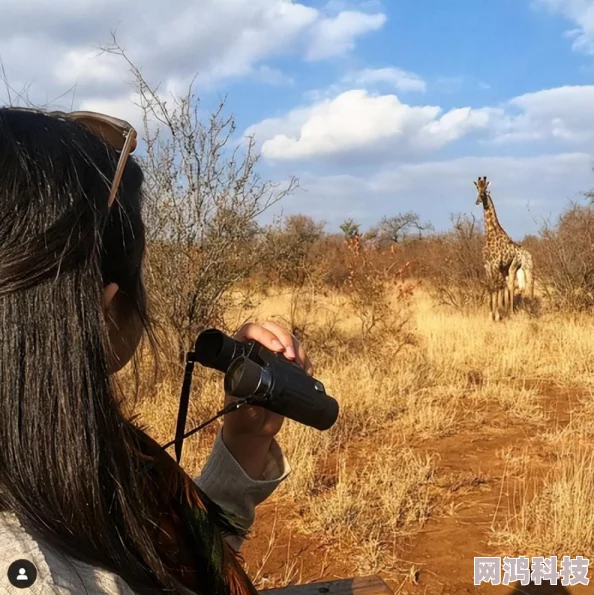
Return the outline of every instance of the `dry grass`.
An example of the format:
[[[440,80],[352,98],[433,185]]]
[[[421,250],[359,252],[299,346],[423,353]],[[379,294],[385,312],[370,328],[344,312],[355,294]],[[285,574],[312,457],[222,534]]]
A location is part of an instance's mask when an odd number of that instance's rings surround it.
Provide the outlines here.
[[[594,454],[591,441],[594,436],[593,401],[589,398],[583,402],[578,412],[565,427],[547,431],[539,438],[542,445],[541,456],[526,452],[508,458],[508,480],[511,486],[511,504],[502,519],[495,523],[493,529],[493,542],[512,552],[522,551],[522,555],[541,555],[535,552],[547,551],[554,555],[594,556]]]
[[[538,473],[539,466],[534,466],[534,459],[528,458],[521,473],[516,469],[512,476],[513,494],[517,502],[518,513],[508,511],[506,520],[495,525],[493,532],[493,542],[504,547],[507,554],[536,556],[546,552],[550,555],[590,556],[594,555],[594,510],[592,500],[594,493],[594,454],[590,448],[569,443],[557,452],[553,464],[543,473]]]
[[[346,458],[341,460],[335,485],[320,494],[310,497],[306,515],[303,520],[303,529],[309,533],[329,535],[354,549],[358,555],[358,569],[362,571],[377,571],[379,563],[385,566],[388,562],[386,554],[390,552],[395,540],[422,526],[431,511],[431,495],[429,489],[434,470],[434,461],[427,455],[417,455],[409,448],[388,444],[383,445],[370,461],[349,466]]]
[[[496,457],[504,463],[513,496],[509,504],[501,504],[493,526],[494,543],[523,552],[594,554],[594,457],[588,448],[594,433],[594,398],[582,403],[583,416],[552,432],[550,418],[544,409],[542,392],[535,385],[589,388],[594,384],[594,322],[586,317],[565,318],[553,314],[536,319],[521,315],[500,324],[492,324],[485,312],[464,315],[436,306],[422,290],[415,295],[410,329],[417,341],[390,358],[391,337],[375,337],[370,349],[354,348],[358,325],[356,316],[338,295],[314,296],[314,308],[300,314],[312,332],[304,340],[316,367],[315,374],[342,406],[339,422],[326,434],[287,421],[280,438],[294,472],[275,495],[276,503],[299,502],[300,514],[291,526],[298,533],[332,541],[349,554],[355,568],[362,572],[388,568],[396,561],[396,547],[420,529],[435,510],[434,476],[440,465],[430,444],[438,438],[454,437],[464,423],[491,423],[494,410],[499,424],[542,428],[528,432],[542,442],[540,454],[547,453],[548,459],[539,458],[538,450],[501,449]],[[158,386],[157,397],[141,405],[142,420],[163,443],[173,437],[181,373],[178,380]],[[221,402],[221,377],[197,369],[193,406],[188,428],[212,415]],[[228,327],[238,326],[245,318],[286,320],[300,311],[290,293],[264,297],[254,312],[228,312]],[[183,465],[197,475],[212,443],[212,431],[186,442]],[[266,585],[300,580],[298,561],[286,561],[286,577],[266,578]],[[456,515],[456,506],[450,505],[450,514]],[[363,439],[369,448],[359,449]]]

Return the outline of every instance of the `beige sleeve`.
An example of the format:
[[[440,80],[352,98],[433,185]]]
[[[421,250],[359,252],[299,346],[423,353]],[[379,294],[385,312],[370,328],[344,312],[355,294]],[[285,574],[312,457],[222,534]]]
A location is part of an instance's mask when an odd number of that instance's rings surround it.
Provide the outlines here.
[[[257,506],[269,497],[290,472],[290,466],[282,450],[277,442],[273,440],[268,456],[263,480],[255,480],[249,477],[230,453],[225,445],[219,432],[216,437],[210,456],[206,463],[200,476],[194,480],[200,488],[216,503],[227,511],[237,516],[246,530],[251,527],[255,518],[255,510]],[[228,541],[237,550],[241,548],[242,540],[229,537]]]

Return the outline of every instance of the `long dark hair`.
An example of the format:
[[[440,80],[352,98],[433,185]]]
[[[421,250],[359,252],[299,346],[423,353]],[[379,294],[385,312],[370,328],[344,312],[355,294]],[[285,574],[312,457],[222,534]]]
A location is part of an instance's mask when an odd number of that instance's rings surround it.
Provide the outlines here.
[[[107,198],[117,163],[117,154],[80,125],[35,112],[3,107],[0,111],[0,510],[11,512],[36,535],[75,558],[116,572],[134,589],[142,593],[188,592],[164,561],[154,535],[160,512],[154,477],[142,472],[138,430],[121,412],[108,371],[108,340],[102,303],[103,287],[110,282],[117,283],[140,319],[149,328],[141,272],[144,245],[144,229],[141,215],[143,174],[135,160],[128,160],[117,201],[108,211]]]

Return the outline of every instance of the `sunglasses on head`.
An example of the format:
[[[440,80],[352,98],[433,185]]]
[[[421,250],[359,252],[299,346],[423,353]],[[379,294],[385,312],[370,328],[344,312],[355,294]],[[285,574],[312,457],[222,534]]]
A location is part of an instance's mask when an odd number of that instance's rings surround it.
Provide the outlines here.
[[[126,121],[103,114],[89,111],[64,112],[58,111],[52,112],[40,112],[46,115],[75,122],[85,127],[91,132],[120,154],[108,201],[108,208],[113,205],[129,155],[133,153],[137,146],[137,131]]]

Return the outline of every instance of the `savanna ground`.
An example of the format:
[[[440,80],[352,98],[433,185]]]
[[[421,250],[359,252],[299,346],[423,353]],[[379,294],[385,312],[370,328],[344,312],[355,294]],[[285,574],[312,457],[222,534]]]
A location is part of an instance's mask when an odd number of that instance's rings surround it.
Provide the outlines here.
[[[594,316],[594,195],[584,204],[569,205],[555,222],[543,224],[539,234],[522,241],[534,256],[537,293],[514,317],[495,324],[488,317],[481,249],[484,239],[470,179],[467,213],[453,216],[450,229],[437,233],[415,213],[397,213],[363,233],[356,221],[345,220],[339,233],[327,233],[323,223],[301,214],[261,226],[257,216],[298,189],[296,178],[279,185],[260,178],[254,140],[247,138],[240,150],[231,146],[236,124],[222,109],[204,119],[193,94],[165,102],[132,65],[145,117],[145,152],[138,157],[145,171],[146,281],[165,356],[157,376],[149,374],[147,357],[142,360],[135,411],[154,438],[165,444],[174,436],[185,354],[202,328],[215,326],[231,334],[246,320],[278,319],[302,340],[314,364],[315,374],[341,405],[339,421],[324,433],[287,421],[279,437],[293,470],[289,477],[259,509],[252,535],[243,548],[249,572],[260,588],[379,573],[398,594],[460,595],[468,593],[594,593],[594,586],[550,589],[473,585],[474,556],[594,556]],[[196,367],[188,429],[210,418],[222,404],[222,375]],[[217,430],[217,422],[185,441],[182,464],[190,474],[199,474]]]
[[[594,401],[592,368],[594,364],[594,321],[586,316],[566,317],[551,314],[535,320],[523,313],[501,324],[494,324],[481,312],[462,315],[438,305],[420,288],[410,302],[411,327],[416,339],[391,357],[391,336],[375,338],[384,344],[349,343],[360,334],[360,321],[338,294],[309,296],[306,310],[317,333],[306,344],[316,364],[315,374],[341,403],[339,422],[329,432],[319,432],[288,421],[279,438],[293,469],[289,478],[259,510],[252,536],[244,548],[250,573],[261,588],[379,572],[399,594],[509,593],[512,587],[473,586],[473,557],[487,555],[592,555],[594,551],[593,473]],[[174,432],[179,386],[174,383],[159,387],[157,401],[143,403],[142,417],[156,437],[165,443]],[[196,376],[204,381],[196,390],[189,427],[207,418],[220,404],[221,377],[202,371]],[[295,298],[288,292],[261,298],[250,318],[288,320]],[[182,464],[191,472],[198,474],[217,427],[187,440]],[[236,312],[230,326],[242,322],[245,313]],[[567,588],[570,593],[593,592],[591,588]]]

